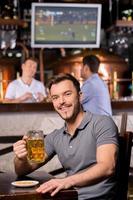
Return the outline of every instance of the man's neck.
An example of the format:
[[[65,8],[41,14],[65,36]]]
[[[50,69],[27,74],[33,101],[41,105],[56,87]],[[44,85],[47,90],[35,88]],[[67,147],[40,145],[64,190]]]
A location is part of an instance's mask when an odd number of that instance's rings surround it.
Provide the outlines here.
[[[31,85],[32,79],[32,77],[28,77],[22,76],[21,79],[23,83],[27,85]]]
[[[87,79],[91,77],[94,73],[93,74],[90,70],[87,75]]]
[[[66,122],[67,130],[70,135],[74,135],[75,132],[77,128],[78,128],[82,121],[84,116],[84,114],[83,110],[81,110],[73,121],[69,122]]]
[[[86,73],[84,78],[84,82],[85,81],[90,78],[93,74],[89,69],[86,71]]]

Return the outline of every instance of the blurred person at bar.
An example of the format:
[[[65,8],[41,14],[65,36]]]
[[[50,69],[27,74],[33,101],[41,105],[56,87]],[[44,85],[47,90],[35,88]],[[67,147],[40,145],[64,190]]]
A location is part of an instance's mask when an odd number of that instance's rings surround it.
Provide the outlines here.
[[[83,95],[82,103],[84,110],[89,111],[96,114],[107,115],[112,115],[112,113],[111,102],[109,93],[108,88],[105,82],[102,80],[98,74],[99,64],[100,66],[100,61],[98,57],[94,55],[88,55],[83,58],[83,62],[81,70],[81,77],[85,80],[81,88]]]
[[[57,154],[61,163],[67,174],[67,176],[63,178],[55,178],[40,185],[36,191],[42,193],[50,192],[52,197],[53,196],[62,189],[67,189],[73,186],[78,190],[78,200],[113,200],[115,193],[115,172],[118,148],[117,133],[117,128],[111,117],[103,115],[98,115],[83,111],[81,103],[80,103],[82,96],[79,82],[71,74],[61,74],[52,78],[48,85],[51,99],[54,107],[56,111],[65,122],[64,126],[60,129],[55,130],[44,138],[45,146],[45,160],[43,164],[31,163],[27,160],[26,137],[25,135],[22,140],[17,141],[13,146],[15,157],[14,162],[15,166],[15,170],[18,176],[28,174],[44,164]]]
[[[10,83],[9,84],[6,91],[5,98],[3,102],[6,103],[13,103],[36,102],[42,102],[46,96],[46,91],[45,87],[43,83],[39,81],[34,78],[35,75],[37,70],[37,66],[38,62],[37,59],[31,57],[26,60],[25,61],[22,65],[21,67],[22,71],[22,76],[15,80]]]

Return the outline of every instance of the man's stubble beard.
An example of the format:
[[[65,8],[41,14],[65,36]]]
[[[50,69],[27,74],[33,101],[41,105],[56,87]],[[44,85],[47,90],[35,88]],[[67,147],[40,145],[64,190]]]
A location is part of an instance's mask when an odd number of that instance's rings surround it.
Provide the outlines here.
[[[81,105],[79,101],[78,100],[73,109],[73,111],[70,117],[66,118],[62,116],[58,110],[56,110],[56,111],[62,119],[69,123],[70,121],[71,123],[74,122],[78,114],[81,110],[82,109]]]

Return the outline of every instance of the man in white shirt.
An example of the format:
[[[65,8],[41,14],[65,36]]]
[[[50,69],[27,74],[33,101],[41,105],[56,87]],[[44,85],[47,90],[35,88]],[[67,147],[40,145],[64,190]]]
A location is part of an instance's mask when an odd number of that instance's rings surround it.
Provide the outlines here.
[[[45,87],[43,83],[35,79],[34,78],[35,74],[37,70],[37,60],[33,58],[28,58],[22,65],[22,76],[19,78],[13,81],[8,85],[5,96],[4,102],[6,103],[10,102],[11,103],[16,103],[33,102],[39,102],[43,101],[46,96],[46,91]]]

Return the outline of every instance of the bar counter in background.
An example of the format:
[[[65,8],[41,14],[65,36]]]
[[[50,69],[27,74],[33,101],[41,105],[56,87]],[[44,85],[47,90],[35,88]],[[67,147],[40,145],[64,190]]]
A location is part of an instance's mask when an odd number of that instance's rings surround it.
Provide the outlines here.
[[[3,112],[39,112],[50,111],[54,111],[54,109],[52,105],[52,103],[0,103],[0,113]]]
[[[52,103],[23,103],[19,104],[13,103],[0,103],[0,113],[5,112],[39,112],[50,111],[54,111],[54,109]],[[121,100],[113,100],[111,101],[112,109],[114,114],[125,112],[133,112],[133,100],[119,99]]]
[[[123,112],[132,113],[133,115],[133,99],[128,100],[125,98],[121,98],[123,99],[116,100],[112,100],[111,103],[114,116],[116,114],[118,114]]]

